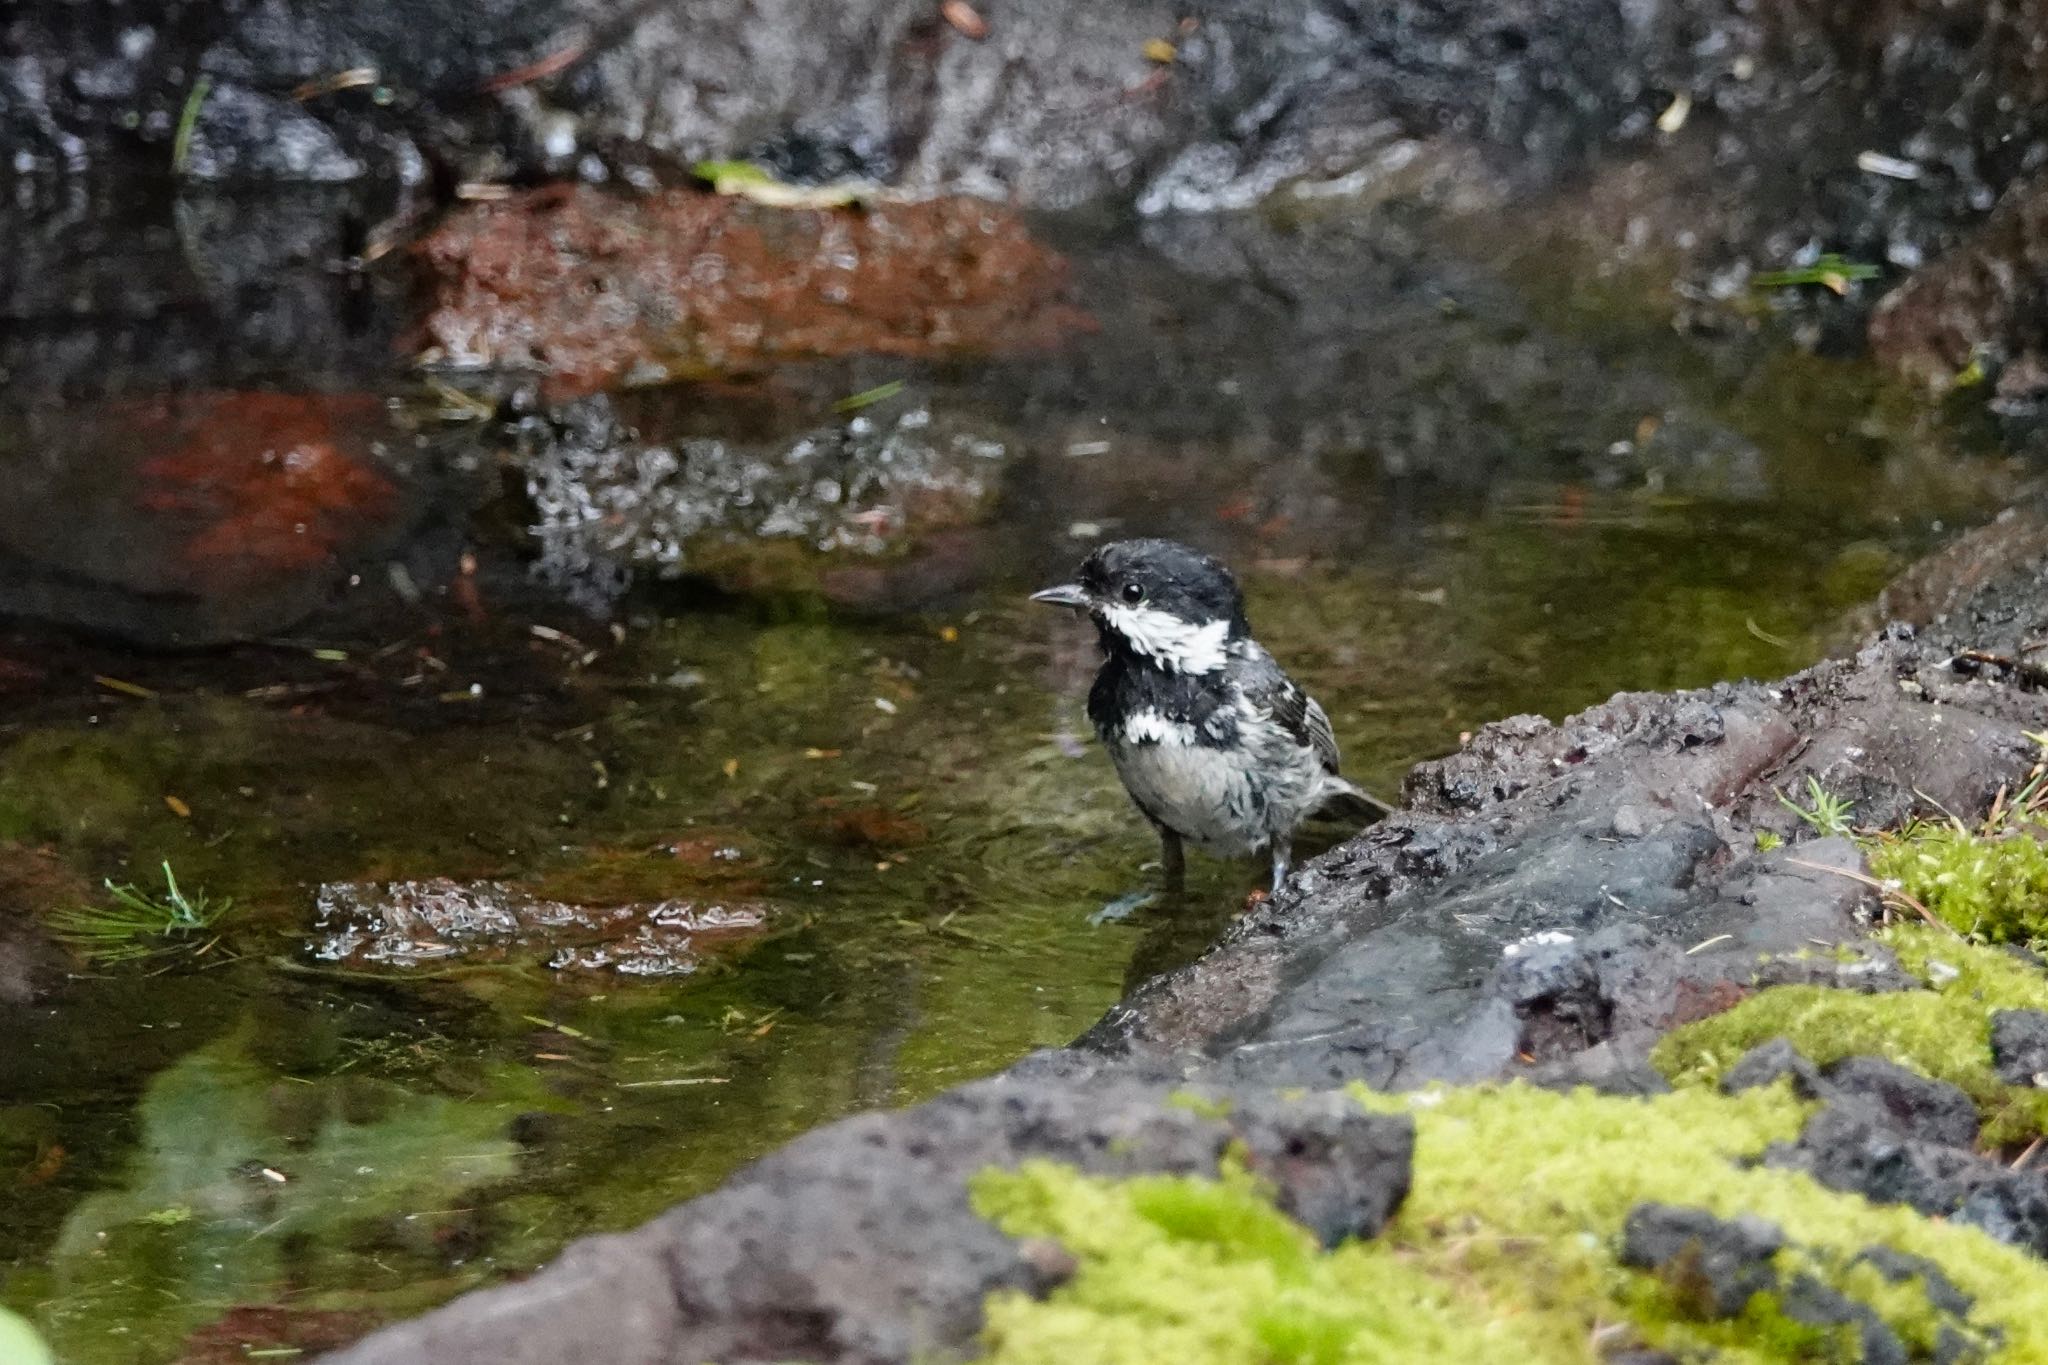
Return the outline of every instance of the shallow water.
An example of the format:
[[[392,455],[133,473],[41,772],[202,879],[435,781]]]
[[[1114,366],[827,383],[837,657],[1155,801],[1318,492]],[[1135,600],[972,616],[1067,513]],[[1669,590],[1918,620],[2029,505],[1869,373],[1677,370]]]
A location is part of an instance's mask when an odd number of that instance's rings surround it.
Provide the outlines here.
[[[1096,926],[1090,912],[1143,883],[1152,845],[1089,740],[1081,710],[1094,645],[1080,624],[1021,604],[1106,535],[1172,533],[1217,549],[1241,568],[1259,635],[1327,705],[1353,777],[1391,796],[1408,766],[1504,713],[1565,713],[1615,692],[1788,672],[1816,657],[1838,617],[1943,534],[1991,514],[2018,475],[1980,432],[1946,425],[1857,366],[1799,355],[1764,331],[1679,336],[1627,272],[1572,275],[1536,235],[1390,216],[1304,225],[1240,221],[1055,233],[1100,329],[1037,359],[813,364],[757,386],[683,386],[621,404],[647,440],[744,434],[771,447],[832,418],[826,397],[904,381],[861,420],[969,428],[1002,451],[977,473],[981,511],[869,563],[727,545],[684,557],[710,579],[640,583],[600,622],[531,581],[522,509],[463,440],[424,442],[389,473],[403,525],[358,545],[368,580],[410,584],[397,603],[341,604],[210,653],[156,653],[19,619],[0,639],[0,819],[10,888],[146,879],[167,859],[183,884],[236,901],[218,942],[182,961],[83,973],[11,1023],[0,1083],[0,1300],[32,1315],[68,1362],[149,1362],[314,1348],[543,1262],[575,1235],[633,1225],[810,1127],[863,1106],[906,1104],[1076,1035],[1134,981],[1198,953],[1258,883],[1257,867],[1198,859],[1188,903]],[[323,882],[433,877],[503,880],[563,901],[766,905],[768,929],[662,981],[554,974],[532,958],[360,972],[317,956],[312,903]],[[136,592],[65,595],[29,573],[15,609],[148,639],[228,618]],[[105,416],[101,395],[40,402],[1,421],[0,450],[21,472]],[[9,552],[39,545],[73,493],[36,491],[17,478]],[[97,495],[150,476],[129,457],[87,454]],[[124,548],[66,545],[49,555],[77,569]],[[348,375],[348,383],[418,400],[409,378]]]

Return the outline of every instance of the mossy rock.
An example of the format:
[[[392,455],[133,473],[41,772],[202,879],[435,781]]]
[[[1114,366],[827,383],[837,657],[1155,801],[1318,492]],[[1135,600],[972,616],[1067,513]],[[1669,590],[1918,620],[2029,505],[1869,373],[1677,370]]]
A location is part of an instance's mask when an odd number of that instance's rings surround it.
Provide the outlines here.
[[[1651,1060],[1676,1085],[1713,1085],[1748,1049],[1784,1037],[1804,1056],[1823,1066],[1855,1056],[1881,1056],[1926,1076],[1958,1086],[1977,1103],[1984,1124],[1983,1141],[1994,1146],[2022,1141],[2048,1131],[2048,1093],[2003,1082],[1995,1072],[1990,1044],[1991,1015],[2004,1009],[2048,1009],[2048,975],[2007,951],[1973,944],[1923,925],[1890,929],[1882,935],[1906,969],[1928,984],[1927,990],[1865,994],[1814,986],[1781,986],[1760,992],[1720,1015],[1680,1028],[1660,1042]]]
[[[973,1186],[977,1207],[1013,1235],[1058,1238],[1080,1263],[1072,1280],[1041,1302],[1013,1292],[991,1298],[985,1339],[990,1359],[1014,1365],[1264,1362],[1479,1360],[1576,1363],[1631,1344],[1724,1362],[1859,1360],[1855,1333],[1794,1320],[1772,1293],[1758,1293],[1734,1319],[1708,1319],[1681,1284],[1621,1264],[1621,1232],[1631,1210],[1650,1202],[1698,1208],[1721,1218],[1753,1213],[1782,1228],[1787,1242],[1772,1264],[1789,1282],[1802,1274],[1867,1308],[1916,1357],[1931,1356],[1940,1341],[1990,1363],[2048,1360],[2048,1266],[1977,1231],[1824,1189],[1803,1174],[1753,1163],[1767,1145],[1794,1137],[1810,1111],[1782,1085],[1725,1096],[1702,1087],[1648,1099],[1555,1093],[1515,1084],[1385,1096],[1359,1092],[1363,1104],[1412,1114],[1419,1128],[1415,1182],[1409,1202],[1379,1238],[1320,1251],[1308,1233],[1276,1212],[1250,1176],[1097,1179],[1046,1162],[980,1175]],[[1862,1255],[1873,1246],[1925,1259],[1947,1283],[1932,1294],[1924,1278],[1887,1276]]]

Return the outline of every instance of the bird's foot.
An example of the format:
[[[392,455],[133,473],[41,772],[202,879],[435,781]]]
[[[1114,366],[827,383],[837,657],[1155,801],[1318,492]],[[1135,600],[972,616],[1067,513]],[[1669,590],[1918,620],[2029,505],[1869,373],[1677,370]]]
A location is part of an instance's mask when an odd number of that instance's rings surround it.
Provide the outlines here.
[[[1124,921],[1136,912],[1153,904],[1158,898],[1158,893],[1151,891],[1135,891],[1109,901],[1088,917],[1088,923],[1093,927]]]

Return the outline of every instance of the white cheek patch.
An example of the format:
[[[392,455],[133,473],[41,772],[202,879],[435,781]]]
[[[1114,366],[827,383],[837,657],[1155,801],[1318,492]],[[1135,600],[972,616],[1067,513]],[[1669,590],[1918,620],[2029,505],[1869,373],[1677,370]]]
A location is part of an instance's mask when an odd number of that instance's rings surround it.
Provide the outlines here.
[[[1186,722],[1171,720],[1152,709],[1133,713],[1123,724],[1123,738],[1126,743],[1186,746],[1195,743],[1194,728]]]
[[[1187,674],[1204,674],[1222,669],[1227,661],[1226,646],[1230,623],[1221,619],[1197,626],[1151,607],[1111,604],[1101,607],[1106,624],[1140,654],[1148,656],[1163,670]]]

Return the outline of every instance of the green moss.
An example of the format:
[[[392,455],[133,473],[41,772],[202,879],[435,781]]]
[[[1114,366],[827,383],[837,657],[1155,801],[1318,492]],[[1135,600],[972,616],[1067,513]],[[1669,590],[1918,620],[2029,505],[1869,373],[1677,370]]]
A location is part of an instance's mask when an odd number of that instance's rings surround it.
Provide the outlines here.
[[[1017,1293],[994,1296],[988,1304],[988,1359],[1010,1365],[1149,1365],[1157,1361],[1265,1361],[1320,1365],[1352,1360],[1496,1360],[1504,1351],[1535,1352],[1539,1344],[1516,1322],[1477,1319],[1460,1305],[1455,1287],[1371,1244],[1355,1244],[1322,1254],[1306,1231],[1276,1211],[1249,1177],[1228,1170],[1220,1181],[1155,1175],[1116,1182],[1084,1176],[1069,1168],[1040,1162],[1015,1171],[986,1171],[973,1183],[976,1207],[1013,1234],[1058,1237],[1083,1264],[1076,1278],[1044,1304]],[[1538,1361],[1572,1357],[1538,1354]]]
[[[1878,936],[1892,950],[1903,967],[1945,995],[1975,1002],[1989,1011],[2012,1009],[2048,1010],[2048,973],[2011,951],[1961,942],[1952,936],[1921,924],[1889,928]]]
[[[1879,840],[1868,852],[1874,875],[1897,884],[1956,930],[1994,942],[2034,942],[2048,937],[2048,847],[2041,842],[2039,821],[2031,819],[2002,823],[1979,833],[1954,822],[1917,826],[1896,837]]]
[[[1818,986],[1782,986],[1761,991],[1725,1013],[1675,1030],[1659,1043],[1651,1059],[1675,1085],[1713,1085],[1749,1049],[1774,1038],[1785,1037],[1805,1056],[1823,1066],[1858,1055],[1877,1055],[1965,1090],[1979,1106],[1987,1143],[2003,1144],[2048,1131],[2048,1093],[2004,1084],[1993,1070],[1989,1041],[1991,1014],[2006,1008],[2048,1008],[2048,976],[2003,951],[1967,943],[1927,926],[1893,928],[1882,935],[1905,968],[1929,984],[1929,990],[1866,995]]]
[[[1728,1096],[1697,1088],[1647,1100],[1550,1092],[1517,1085],[1387,1096],[1357,1092],[1370,1108],[1412,1114],[1418,1129],[1413,1194],[1381,1237],[1323,1252],[1239,1171],[1216,1180],[1155,1176],[1112,1182],[1044,1163],[982,1174],[974,1183],[975,1206],[1012,1234],[1057,1237],[1081,1262],[1075,1278],[1043,1302],[1008,1293],[989,1302],[989,1358],[1015,1365],[1174,1360],[1195,1364],[1503,1358],[1578,1363],[1630,1341],[1720,1362],[1855,1361],[1860,1349],[1850,1333],[1793,1322],[1766,1293],[1731,1321],[1702,1318],[1697,1286],[1622,1267],[1617,1252],[1628,1212],[1646,1201],[1702,1208],[1723,1218],[1752,1212],[1779,1224],[1790,1240],[1777,1269],[1810,1275],[1871,1307],[1912,1350],[1929,1351],[1943,1332],[1980,1343],[1988,1362],[2048,1360],[2048,1267],[1975,1231],[1824,1189],[1799,1173],[1749,1163],[1766,1145],[1795,1136],[1809,1111],[1780,1086]],[[1966,1321],[1935,1308],[1920,1277],[1891,1281],[1859,1255],[1876,1245],[1927,1258],[1975,1304]]]

